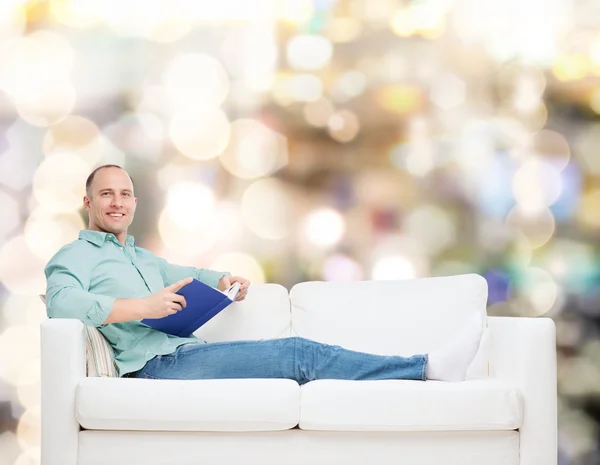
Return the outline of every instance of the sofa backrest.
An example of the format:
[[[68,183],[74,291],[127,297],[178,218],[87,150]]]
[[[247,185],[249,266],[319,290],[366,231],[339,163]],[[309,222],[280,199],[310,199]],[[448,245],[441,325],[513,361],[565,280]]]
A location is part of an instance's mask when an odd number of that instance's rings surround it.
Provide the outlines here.
[[[325,343],[339,345],[349,349],[385,355],[410,355],[428,352],[450,339],[473,312],[480,312],[485,321],[487,297],[487,283],[483,277],[473,274],[465,275],[396,281],[326,282],[306,282],[295,285],[290,292],[293,334]]]
[[[277,284],[252,284],[247,296],[243,302],[233,304],[218,314],[193,334],[208,342],[215,342],[241,340],[272,339],[290,336],[291,317],[289,296],[286,288]]]

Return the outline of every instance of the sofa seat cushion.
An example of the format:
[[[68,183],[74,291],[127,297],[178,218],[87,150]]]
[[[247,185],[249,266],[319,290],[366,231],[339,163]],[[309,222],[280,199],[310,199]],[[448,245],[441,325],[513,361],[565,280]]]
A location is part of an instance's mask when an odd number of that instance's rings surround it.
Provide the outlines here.
[[[521,426],[523,411],[521,394],[516,388],[504,382],[489,378],[455,383],[432,381],[409,381],[405,380],[361,381],[319,380],[301,386],[300,428],[307,430],[352,431],[482,431],[515,430]]]
[[[178,431],[278,431],[295,427],[299,421],[299,407],[300,387],[295,381],[284,379],[237,379],[215,380],[156,380],[125,378],[84,378],[77,387],[76,400],[76,412],[79,423],[83,428],[97,430]]]

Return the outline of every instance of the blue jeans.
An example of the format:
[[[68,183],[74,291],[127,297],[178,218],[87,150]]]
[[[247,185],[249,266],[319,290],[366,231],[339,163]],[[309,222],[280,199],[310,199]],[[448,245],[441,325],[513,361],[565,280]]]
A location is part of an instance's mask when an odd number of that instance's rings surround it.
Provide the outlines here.
[[[211,343],[194,343],[182,345],[173,353],[166,355],[159,355],[148,361],[144,367],[133,376],[140,378],[159,379],[184,379],[283,378],[296,380],[300,384],[319,379],[368,380],[401,379],[426,380],[427,355],[416,355],[409,357],[375,355],[347,350],[337,346],[323,344],[299,337],[281,339]]]

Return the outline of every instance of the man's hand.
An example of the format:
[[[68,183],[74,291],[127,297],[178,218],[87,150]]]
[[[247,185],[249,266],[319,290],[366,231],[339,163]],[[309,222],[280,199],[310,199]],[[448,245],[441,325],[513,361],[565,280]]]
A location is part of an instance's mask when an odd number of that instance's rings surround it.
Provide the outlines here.
[[[234,282],[239,282],[241,286],[235,300],[237,302],[244,300],[247,294],[250,281],[244,278],[236,276],[231,277],[226,275],[227,276],[223,276],[219,282],[218,287],[219,290],[223,291],[229,288]]]
[[[175,313],[185,308],[186,302],[184,297],[175,293],[180,289],[191,282],[194,278],[190,277],[170,285],[148,297],[142,299],[143,311],[143,318],[154,319],[162,318]]]

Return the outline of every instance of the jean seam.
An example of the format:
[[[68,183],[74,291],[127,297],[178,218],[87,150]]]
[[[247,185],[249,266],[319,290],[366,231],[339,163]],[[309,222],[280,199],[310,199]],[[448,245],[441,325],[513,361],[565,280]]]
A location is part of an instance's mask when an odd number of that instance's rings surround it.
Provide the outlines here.
[[[423,356],[423,364],[422,368],[421,379],[422,381],[426,381],[426,370],[428,363],[428,355],[426,354],[424,355]]]

